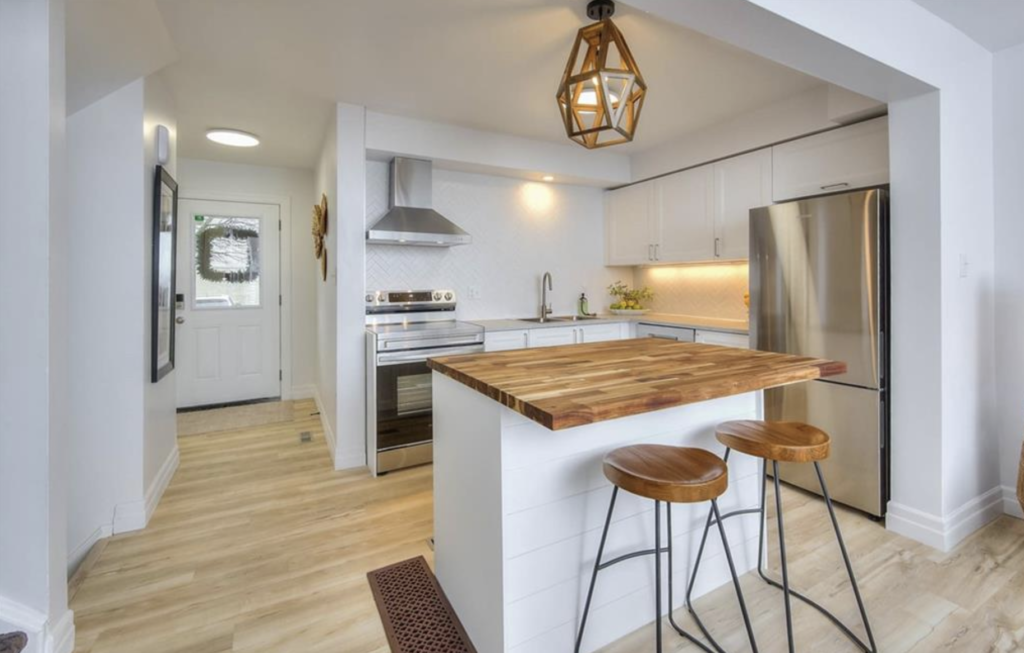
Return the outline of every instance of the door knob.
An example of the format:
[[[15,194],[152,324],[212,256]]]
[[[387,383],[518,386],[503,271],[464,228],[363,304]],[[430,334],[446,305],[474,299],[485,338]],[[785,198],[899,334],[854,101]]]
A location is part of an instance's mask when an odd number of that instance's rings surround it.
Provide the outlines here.
[[[183,316],[180,316],[176,317],[175,322],[180,325],[185,323],[185,319]]]

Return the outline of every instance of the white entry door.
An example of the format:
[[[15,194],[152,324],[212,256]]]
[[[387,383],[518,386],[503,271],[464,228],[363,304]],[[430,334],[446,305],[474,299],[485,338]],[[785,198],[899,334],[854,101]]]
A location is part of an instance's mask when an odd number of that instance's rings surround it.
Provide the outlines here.
[[[279,205],[182,199],[179,203],[177,292],[180,296],[176,332],[176,376],[178,408],[276,397],[281,395],[280,364],[280,296]]]

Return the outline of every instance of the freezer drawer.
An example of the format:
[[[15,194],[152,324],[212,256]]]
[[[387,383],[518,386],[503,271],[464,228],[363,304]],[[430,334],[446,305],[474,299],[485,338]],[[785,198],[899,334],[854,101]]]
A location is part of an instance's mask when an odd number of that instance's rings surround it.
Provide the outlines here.
[[[832,498],[836,501],[879,517],[884,515],[887,484],[885,462],[885,420],[884,392],[819,381],[815,381],[766,390],[764,399],[766,419],[773,421],[802,421],[822,429],[831,436],[831,454],[821,465]],[[821,494],[813,464],[780,464],[780,479],[797,486]]]

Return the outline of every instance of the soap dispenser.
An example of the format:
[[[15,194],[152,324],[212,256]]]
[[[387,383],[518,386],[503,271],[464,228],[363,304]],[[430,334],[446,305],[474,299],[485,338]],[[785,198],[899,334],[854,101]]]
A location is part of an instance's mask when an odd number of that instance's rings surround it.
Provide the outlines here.
[[[581,293],[580,297],[578,301],[578,313],[581,317],[585,317],[589,316],[589,309],[588,300],[585,293]]]

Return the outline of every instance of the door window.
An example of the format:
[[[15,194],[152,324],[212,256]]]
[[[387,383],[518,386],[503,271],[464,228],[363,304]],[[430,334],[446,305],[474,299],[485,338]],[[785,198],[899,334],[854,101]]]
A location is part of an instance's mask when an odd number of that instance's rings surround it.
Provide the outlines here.
[[[193,224],[194,236],[194,309],[208,309],[251,308],[261,306],[260,279],[261,258],[260,253],[260,233],[261,223],[260,218],[195,215]]]

